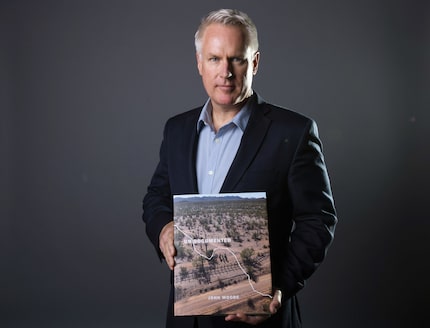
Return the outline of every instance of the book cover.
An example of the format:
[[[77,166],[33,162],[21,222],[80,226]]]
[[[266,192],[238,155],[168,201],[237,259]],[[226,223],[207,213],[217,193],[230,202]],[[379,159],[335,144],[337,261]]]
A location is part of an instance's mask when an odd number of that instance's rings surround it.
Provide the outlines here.
[[[242,193],[207,195],[198,194],[188,195],[175,195],[173,199],[174,209],[174,236],[177,253],[174,271],[174,316],[197,315],[223,315],[242,312],[252,315],[269,314],[269,306],[271,299],[272,288],[266,193]]]

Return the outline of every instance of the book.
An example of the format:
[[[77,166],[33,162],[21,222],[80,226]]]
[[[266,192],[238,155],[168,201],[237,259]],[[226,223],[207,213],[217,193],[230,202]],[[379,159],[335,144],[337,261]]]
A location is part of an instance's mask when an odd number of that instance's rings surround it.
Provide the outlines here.
[[[268,315],[271,300],[272,282],[266,192],[257,193],[230,193],[211,195],[200,194],[174,195],[173,199],[174,219],[174,241],[177,252],[174,273],[174,316],[199,315],[225,315],[241,312],[251,315]]]

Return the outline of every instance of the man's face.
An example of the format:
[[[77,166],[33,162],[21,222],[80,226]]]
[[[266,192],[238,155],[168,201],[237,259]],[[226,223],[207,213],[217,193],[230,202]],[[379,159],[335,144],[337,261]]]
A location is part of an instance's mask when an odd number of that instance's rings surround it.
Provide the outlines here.
[[[197,55],[197,59],[198,69],[201,76],[206,91],[211,99],[214,110],[227,110],[239,107],[242,102],[252,94],[252,83],[253,75],[257,72],[259,57],[259,53],[254,53],[246,44],[244,32],[238,27],[219,24],[210,24],[205,30],[201,41],[201,53]]]

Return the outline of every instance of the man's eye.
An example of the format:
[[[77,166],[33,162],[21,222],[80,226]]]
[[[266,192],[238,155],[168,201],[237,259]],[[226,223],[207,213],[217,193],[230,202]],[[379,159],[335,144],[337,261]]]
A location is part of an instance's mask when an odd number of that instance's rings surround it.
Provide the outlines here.
[[[213,62],[217,62],[219,59],[216,57],[212,57],[208,59],[210,60],[209,61]]]
[[[233,59],[232,57],[232,62],[237,63],[243,63],[244,61],[244,59],[243,58],[235,57]]]

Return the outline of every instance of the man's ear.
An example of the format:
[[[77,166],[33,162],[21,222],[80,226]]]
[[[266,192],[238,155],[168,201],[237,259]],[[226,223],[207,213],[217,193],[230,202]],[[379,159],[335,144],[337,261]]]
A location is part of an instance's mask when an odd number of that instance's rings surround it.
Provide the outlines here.
[[[257,75],[256,74],[258,70],[259,61],[260,57],[260,52],[257,51],[254,55],[253,62],[252,60],[253,66],[253,75]]]

